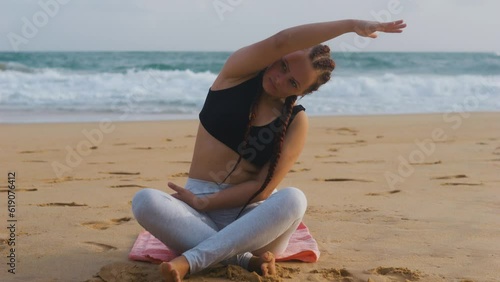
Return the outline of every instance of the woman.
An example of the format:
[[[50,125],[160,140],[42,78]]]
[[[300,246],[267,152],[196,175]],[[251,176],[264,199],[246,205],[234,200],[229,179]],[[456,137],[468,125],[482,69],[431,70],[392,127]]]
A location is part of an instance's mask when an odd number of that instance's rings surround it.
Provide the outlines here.
[[[235,264],[264,275],[275,275],[274,254],[279,254],[285,250],[290,237],[301,221],[306,209],[306,198],[299,189],[291,187],[275,190],[297,159],[303,148],[307,132],[308,123],[304,108],[294,104],[297,98],[309,94],[328,81],[335,64],[330,58],[330,48],[318,44],[348,32],[356,32],[359,36],[376,38],[376,31],[399,33],[406,27],[402,20],[386,23],[371,22],[356,20],[343,20],[297,26],[282,31],[264,40],[238,50],[229,57],[210,89],[202,111],[188,180],[184,188],[169,182],[168,186],[176,192],[173,196],[155,189],[143,189],[136,194],[132,203],[133,213],[140,224],[157,238],[183,255],[169,262],[161,263],[160,270],[167,281],[180,281],[187,273],[194,273],[216,263]]]

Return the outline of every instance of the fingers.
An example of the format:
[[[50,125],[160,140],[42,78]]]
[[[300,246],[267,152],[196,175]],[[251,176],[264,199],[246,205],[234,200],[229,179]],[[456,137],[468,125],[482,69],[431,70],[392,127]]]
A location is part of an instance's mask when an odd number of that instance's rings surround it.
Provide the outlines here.
[[[397,25],[406,25],[403,20],[396,20],[398,21],[387,22],[384,24]]]
[[[171,182],[168,182],[168,187],[169,187],[173,190],[177,192],[181,192],[179,191],[183,189],[183,188]]]
[[[385,33],[401,33],[404,31],[400,30],[393,30],[389,31],[385,31]]]
[[[383,28],[384,26],[384,32],[399,32],[403,29],[407,27],[406,22],[405,24],[403,20],[399,20],[397,21],[384,23]]]
[[[399,20],[391,22],[388,23],[395,24],[396,25],[401,24],[405,21],[403,20]]]

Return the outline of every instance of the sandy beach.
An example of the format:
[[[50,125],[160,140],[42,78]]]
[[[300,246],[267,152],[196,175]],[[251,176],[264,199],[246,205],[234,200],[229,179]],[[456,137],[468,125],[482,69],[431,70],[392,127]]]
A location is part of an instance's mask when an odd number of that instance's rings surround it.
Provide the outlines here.
[[[500,281],[497,267],[500,263],[500,113],[455,113],[449,114],[311,117],[307,144],[299,160],[280,186],[294,186],[303,190],[308,197],[308,207],[304,220],[319,245],[321,256],[318,263],[279,263],[281,276],[261,281],[476,281]],[[171,192],[166,185],[168,180],[183,186],[190,163],[198,121],[186,121],[26,124],[0,124],[1,137],[0,218],[4,227],[0,230],[1,281],[159,281],[157,265],[127,260],[127,256],[142,227],[134,220],[131,210],[131,199],[136,192],[147,186]],[[232,273],[235,281],[259,281],[258,277],[233,268],[218,268],[190,277],[188,281],[230,281],[226,273]],[[8,215],[8,172],[15,172],[15,211]],[[15,275],[9,272],[15,266]]]

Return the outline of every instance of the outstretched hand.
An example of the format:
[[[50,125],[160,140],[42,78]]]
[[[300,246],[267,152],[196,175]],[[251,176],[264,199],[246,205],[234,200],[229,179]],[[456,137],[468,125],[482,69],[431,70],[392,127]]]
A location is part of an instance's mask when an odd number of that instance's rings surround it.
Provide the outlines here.
[[[407,25],[403,20],[397,20],[397,21],[381,23],[382,22],[368,21],[358,21],[355,26],[354,31],[359,35],[365,37],[375,38],[378,36],[376,32],[395,33],[401,33]]]
[[[199,211],[202,211],[207,207],[208,203],[208,199],[206,198],[200,198],[198,197],[190,191],[186,189],[171,182],[168,182],[168,187],[175,191],[176,193],[170,195],[173,197],[184,202],[193,208]]]

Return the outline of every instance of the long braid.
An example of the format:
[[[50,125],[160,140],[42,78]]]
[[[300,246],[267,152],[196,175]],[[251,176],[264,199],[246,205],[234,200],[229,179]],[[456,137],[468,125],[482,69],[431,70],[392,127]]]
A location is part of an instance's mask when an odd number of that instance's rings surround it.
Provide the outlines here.
[[[264,181],[259,190],[254,193],[245,204],[238,214],[236,218],[238,218],[251,201],[265,189],[271,180],[274,174],[275,169],[277,165],[281,155],[281,149],[283,145],[286,132],[290,119],[292,113],[293,107],[297,99],[297,96],[290,96],[286,98],[284,106],[279,120],[281,121],[281,131],[279,135],[275,135],[274,146],[272,154],[270,160],[270,164],[265,181]]]

